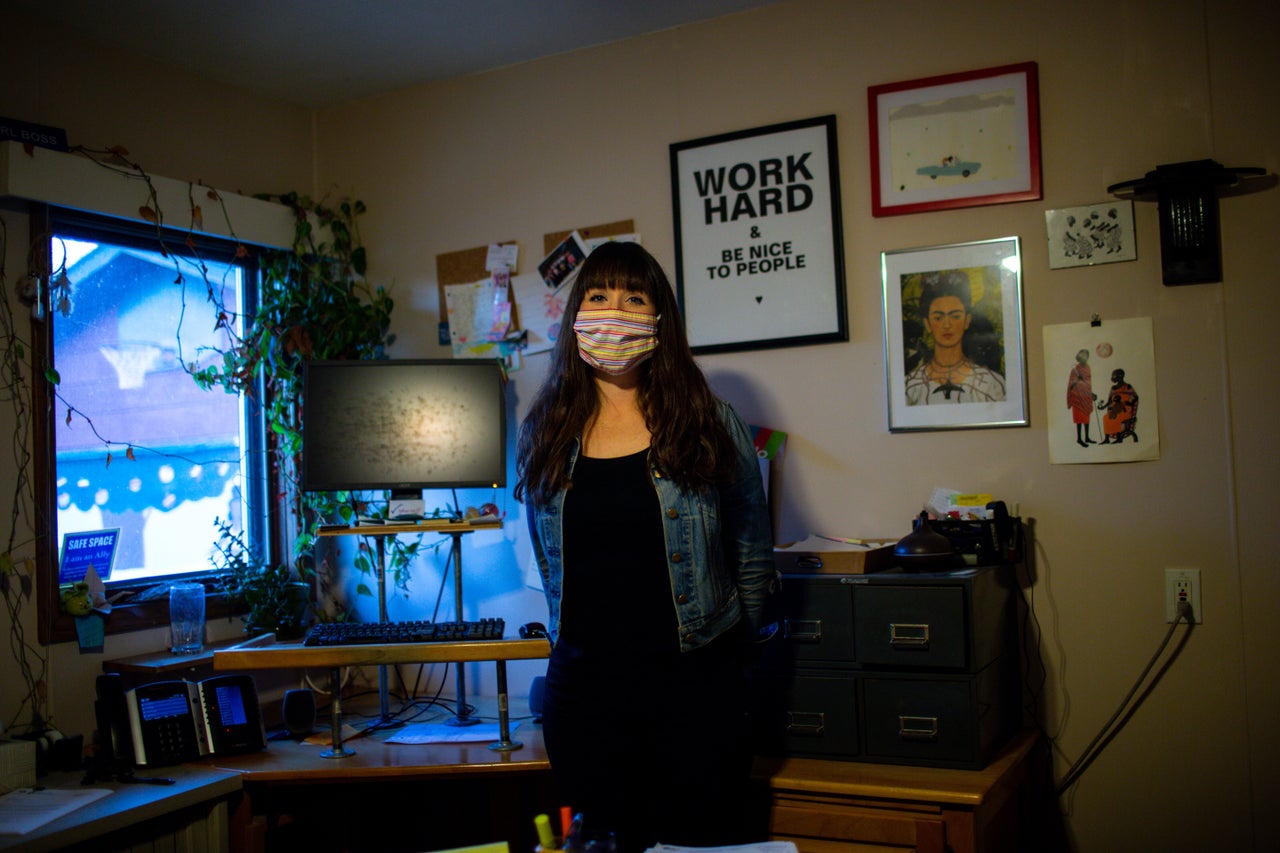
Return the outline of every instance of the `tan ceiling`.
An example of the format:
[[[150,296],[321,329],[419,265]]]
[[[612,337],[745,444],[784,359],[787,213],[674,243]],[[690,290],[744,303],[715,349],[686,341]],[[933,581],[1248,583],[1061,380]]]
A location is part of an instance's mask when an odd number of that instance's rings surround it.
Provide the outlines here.
[[[480,72],[586,47],[611,42],[773,3],[778,0],[202,0],[4,0],[40,18],[65,26],[93,39],[137,52],[276,99],[306,106],[324,106],[427,82]]]

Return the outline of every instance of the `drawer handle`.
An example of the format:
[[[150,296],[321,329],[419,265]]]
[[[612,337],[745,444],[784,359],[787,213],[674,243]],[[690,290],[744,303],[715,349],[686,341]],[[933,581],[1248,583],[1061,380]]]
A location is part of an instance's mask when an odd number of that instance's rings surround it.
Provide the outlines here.
[[[821,558],[816,556],[808,555],[798,557],[796,561],[796,568],[808,571],[816,571],[823,569],[823,562]]]
[[[928,647],[930,639],[930,626],[926,623],[890,623],[890,645],[896,647],[906,647],[917,648]]]
[[[825,716],[823,712],[813,712],[787,711],[787,722],[786,729],[788,734],[803,737],[822,737],[825,732]]]
[[[784,624],[784,638],[802,642],[816,643],[822,640],[822,620],[795,620],[785,619]]]
[[[928,742],[936,742],[938,737],[938,717],[911,716],[899,715],[899,737],[904,740]]]

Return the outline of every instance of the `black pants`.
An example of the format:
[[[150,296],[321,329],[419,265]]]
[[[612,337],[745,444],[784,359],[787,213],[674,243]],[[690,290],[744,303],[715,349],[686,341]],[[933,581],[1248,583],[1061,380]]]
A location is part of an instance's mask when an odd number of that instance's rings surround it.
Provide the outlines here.
[[[741,654],[735,638],[724,638],[706,648],[656,659],[621,663],[599,661],[563,640],[555,645],[548,667],[543,716],[544,740],[556,782],[572,809],[583,814],[588,831],[614,831],[621,853],[640,852],[657,842],[700,847],[752,842],[749,810],[748,781],[751,758],[748,737],[746,690]]]

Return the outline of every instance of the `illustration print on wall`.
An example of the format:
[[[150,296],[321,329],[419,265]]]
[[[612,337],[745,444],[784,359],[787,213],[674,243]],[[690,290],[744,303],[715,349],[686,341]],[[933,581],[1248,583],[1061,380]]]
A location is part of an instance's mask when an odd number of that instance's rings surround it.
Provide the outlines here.
[[[1043,330],[1045,356],[1046,418],[1052,464],[1131,462],[1159,459],[1160,455],[1152,323],[1150,317],[1046,326]]]
[[[1075,207],[1047,210],[1045,215],[1049,254],[1049,266],[1053,269],[1102,264],[1123,261],[1131,261],[1137,258],[1132,202],[1127,200],[1114,201]]]

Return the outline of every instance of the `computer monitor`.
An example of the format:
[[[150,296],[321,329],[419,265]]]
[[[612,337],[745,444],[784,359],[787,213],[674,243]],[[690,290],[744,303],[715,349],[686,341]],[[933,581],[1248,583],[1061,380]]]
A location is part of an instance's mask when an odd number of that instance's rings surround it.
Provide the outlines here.
[[[396,495],[437,488],[506,486],[506,434],[505,375],[498,359],[405,359],[387,360],[317,361],[306,364],[303,383],[301,488],[305,491],[346,491],[387,490]]]

